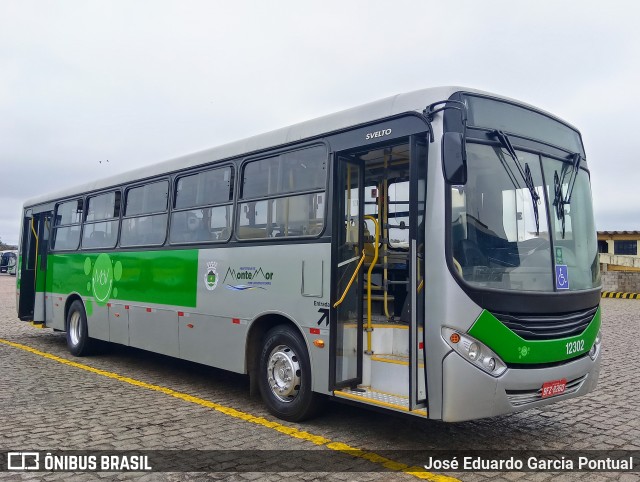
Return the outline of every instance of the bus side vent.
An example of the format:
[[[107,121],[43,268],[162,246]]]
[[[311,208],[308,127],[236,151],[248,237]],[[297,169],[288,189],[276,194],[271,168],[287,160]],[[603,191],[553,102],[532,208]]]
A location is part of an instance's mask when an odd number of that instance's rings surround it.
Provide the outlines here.
[[[545,340],[565,338],[581,334],[586,328],[592,320],[597,310],[597,306],[591,309],[562,314],[544,315],[517,314],[511,313],[494,313],[492,314],[508,328],[525,340]]]

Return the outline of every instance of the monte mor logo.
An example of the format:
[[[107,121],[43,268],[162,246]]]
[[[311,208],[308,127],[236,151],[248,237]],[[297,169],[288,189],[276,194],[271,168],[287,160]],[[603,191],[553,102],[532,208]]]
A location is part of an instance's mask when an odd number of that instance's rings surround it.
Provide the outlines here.
[[[209,261],[211,262],[207,262],[204,279],[205,286],[207,290],[212,291],[216,288],[218,283],[217,262]]]
[[[225,275],[223,283],[226,283],[228,278],[232,281],[246,281],[246,284],[227,284],[226,288],[231,290],[240,291],[259,289],[265,290],[266,286],[270,286],[274,277],[274,272],[264,271],[262,267],[245,266],[237,269],[238,270],[229,267]]]

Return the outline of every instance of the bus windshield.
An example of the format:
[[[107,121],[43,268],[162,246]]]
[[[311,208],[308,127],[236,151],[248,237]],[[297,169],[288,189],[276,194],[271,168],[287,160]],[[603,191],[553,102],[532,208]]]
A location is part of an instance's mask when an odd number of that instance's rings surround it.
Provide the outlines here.
[[[561,190],[567,193],[569,176],[562,176],[572,165],[541,155],[515,150],[521,165],[529,167],[536,196],[526,185],[518,170],[515,160],[502,147],[468,143],[467,148],[468,183],[462,186],[451,186],[451,239],[454,264],[465,281],[475,287],[527,291],[551,292],[557,290],[583,290],[600,286],[600,277],[588,172],[579,169],[570,202],[561,210],[556,209],[554,202],[558,188],[554,183],[554,178],[563,179]]]

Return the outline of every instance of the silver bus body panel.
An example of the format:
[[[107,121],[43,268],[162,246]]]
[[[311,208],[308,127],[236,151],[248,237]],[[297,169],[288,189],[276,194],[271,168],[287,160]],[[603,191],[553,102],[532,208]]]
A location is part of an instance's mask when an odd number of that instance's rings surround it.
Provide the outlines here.
[[[328,392],[328,376],[327,372],[329,345],[328,317],[322,320],[322,327],[317,323],[322,317],[321,308],[329,305],[331,243],[296,244],[252,246],[205,250],[199,251],[197,309],[202,315],[201,324],[202,336],[210,341],[209,347],[199,339],[195,320],[184,317],[180,322],[180,347],[181,357],[241,373],[247,373],[245,348],[248,334],[252,326],[265,316],[277,316],[295,323],[306,342],[312,367],[314,391]],[[312,344],[317,337],[325,341],[325,348],[318,348]],[[206,283],[207,272],[214,272],[216,279],[215,283]],[[321,330],[319,334],[310,334],[310,328]],[[195,328],[185,328],[190,323]],[[314,268],[322,271],[314,273]]]
[[[237,247],[233,248],[201,249],[199,253],[197,304],[194,308],[167,305],[111,300],[107,305],[98,306],[93,297],[82,296],[85,307],[89,302],[93,306],[87,316],[89,335],[94,338],[139,348],[240,373],[247,373],[246,352],[247,336],[252,326],[266,316],[278,316],[295,324],[307,344],[313,376],[313,390],[328,394],[329,336],[329,319],[322,314],[329,304],[331,243],[311,244]],[[64,307],[68,298],[76,293],[49,293],[49,298],[54,300],[51,328],[64,329]],[[207,285],[207,273],[215,271],[217,283]],[[317,338],[326,342],[323,348],[316,347],[313,342]],[[311,328],[320,333],[310,333]]]
[[[596,388],[600,365],[600,352],[594,362],[587,354],[577,360],[552,367],[544,368],[509,369],[499,378],[492,377],[470,363],[455,352],[451,351],[444,360],[442,366],[443,376],[446,382],[442,388],[442,420],[453,422],[489,417],[543,406],[551,403],[586,394]],[[564,378],[570,383],[575,380],[574,387],[563,394],[542,399],[534,394],[540,391],[543,383]],[[517,391],[530,392],[529,399],[534,400],[527,403],[517,404],[515,395],[510,397],[507,391]]]
[[[442,201],[445,197],[446,185],[442,175],[441,154],[441,142],[434,142],[429,145],[429,163],[428,167],[425,230],[425,262],[426,284],[424,292],[425,300],[425,341],[427,368],[427,386],[429,394],[442,394],[443,374],[441,367],[443,360],[450,348],[441,338],[441,326],[446,325],[464,332],[468,331],[483,309],[472,301],[453,278],[446,263],[445,248],[446,219]],[[440,419],[443,410],[441,396],[429,396],[428,418]],[[439,139],[442,135],[442,126],[441,117],[437,117],[433,123],[435,138]]]

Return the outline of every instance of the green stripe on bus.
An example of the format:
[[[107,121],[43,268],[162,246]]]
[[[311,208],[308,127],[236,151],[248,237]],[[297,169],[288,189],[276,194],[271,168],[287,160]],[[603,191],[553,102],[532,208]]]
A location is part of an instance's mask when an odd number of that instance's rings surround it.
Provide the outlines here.
[[[98,304],[104,304],[108,301],[119,300],[189,307],[196,307],[198,264],[198,250],[160,250],[154,251],[95,253],[49,254],[46,281],[46,292],[65,294],[75,292],[83,296],[93,297]]]
[[[579,335],[566,338],[551,340],[525,340],[509,329],[487,310],[483,311],[469,331],[469,334],[488,346],[506,363],[529,364],[551,363],[573,358],[589,351],[595,341],[601,322],[601,312],[599,307],[592,320],[585,330]]]

